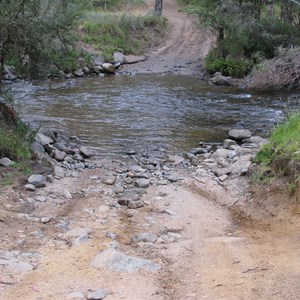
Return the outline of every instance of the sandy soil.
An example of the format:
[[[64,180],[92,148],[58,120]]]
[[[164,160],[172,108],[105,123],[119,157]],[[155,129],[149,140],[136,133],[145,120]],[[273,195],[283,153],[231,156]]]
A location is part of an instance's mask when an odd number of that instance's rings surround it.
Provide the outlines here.
[[[102,183],[100,179],[108,172],[118,175],[123,163],[101,162],[102,167],[81,172],[78,178],[68,177],[58,180],[37,192],[24,192],[23,183],[1,189],[0,202],[0,299],[47,300],[71,299],[70,292],[81,292],[86,300],[87,292],[105,288],[111,293],[104,299],[111,300],[146,300],[225,299],[230,300],[245,299],[300,299],[300,240],[299,236],[300,222],[300,206],[285,194],[280,185],[274,185],[274,189],[266,188],[251,190],[246,177],[231,178],[222,183],[200,166],[191,170],[174,168],[173,174],[184,179],[165,185],[151,185],[142,196],[146,205],[138,209],[114,206],[116,199],[111,192],[113,188]],[[178,12],[176,1],[166,0],[164,10],[170,21],[170,32],[165,44],[153,52],[143,68],[152,72],[151,59],[170,62],[180,60],[200,61],[208,50],[209,44],[205,36],[197,33],[193,20]],[[131,256],[149,260],[160,265],[161,270],[151,272],[143,269],[132,273],[112,270],[109,266],[96,269],[90,263],[99,252],[116,246],[122,252]],[[132,237],[141,232],[155,233],[159,238],[156,242],[132,242]],[[68,234],[66,228],[86,230],[85,238],[76,242]],[[7,265],[5,255],[14,254],[13,265]],[[31,200],[38,195],[46,196],[48,200],[44,202]],[[67,199],[63,195],[67,189],[72,193],[72,199]],[[39,222],[42,217],[50,218],[49,222]],[[33,270],[26,269],[29,263]]]

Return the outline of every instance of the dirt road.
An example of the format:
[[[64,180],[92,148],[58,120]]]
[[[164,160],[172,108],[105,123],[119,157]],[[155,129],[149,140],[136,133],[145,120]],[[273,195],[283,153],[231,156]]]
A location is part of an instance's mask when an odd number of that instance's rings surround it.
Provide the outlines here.
[[[137,188],[129,181],[135,176],[145,176],[134,161],[128,165],[123,162],[100,161],[99,168],[86,170],[58,180],[35,192],[24,191],[23,184],[2,189],[0,199],[0,299],[9,300],[21,299],[26,300],[96,299],[115,300],[153,300],[218,299],[235,300],[300,299],[300,211],[298,203],[292,203],[290,198],[279,189],[275,190],[265,189],[250,192],[247,177],[233,177],[221,182],[202,165],[184,168],[170,162],[160,169],[153,171],[150,187]],[[192,20],[178,12],[176,1],[165,1],[164,11],[170,21],[171,29],[166,43],[152,54],[153,60],[166,62],[201,59],[208,49],[204,37],[198,35]],[[141,203],[135,197],[143,200],[143,207],[128,208],[124,203]],[[172,175],[167,182],[158,178],[168,171]],[[100,289],[103,296],[89,294]],[[126,181],[125,188],[118,184]],[[104,180],[114,178],[113,183]]]

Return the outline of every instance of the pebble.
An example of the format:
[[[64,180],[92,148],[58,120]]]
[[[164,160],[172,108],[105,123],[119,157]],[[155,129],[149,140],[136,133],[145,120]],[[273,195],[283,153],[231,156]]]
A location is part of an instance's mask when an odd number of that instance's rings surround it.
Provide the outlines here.
[[[41,219],[41,223],[45,224],[50,222],[51,220],[51,218],[47,217],[42,217]]]
[[[106,289],[100,289],[94,292],[89,292],[87,295],[87,299],[90,300],[99,300],[103,299],[107,296],[109,295],[109,291]]]

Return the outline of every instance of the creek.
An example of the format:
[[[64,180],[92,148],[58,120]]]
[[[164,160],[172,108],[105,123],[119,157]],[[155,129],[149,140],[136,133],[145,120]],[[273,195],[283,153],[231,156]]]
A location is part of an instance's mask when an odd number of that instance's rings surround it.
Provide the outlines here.
[[[201,141],[213,143],[220,142],[224,139],[231,128],[247,128],[258,134],[263,135],[267,134],[274,125],[280,121],[288,110],[299,108],[298,92],[260,93],[228,87],[219,87],[199,82],[196,78],[180,75],[173,75],[143,74],[145,75],[127,76],[123,75],[78,79],[72,79],[68,81],[54,81],[31,83],[20,82],[12,84],[12,89],[19,104],[20,115],[25,121],[37,126],[50,127],[63,132],[68,135],[77,135],[82,143],[95,149],[101,155],[120,155],[129,149],[140,150],[159,147],[174,152],[182,152],[196,146]]]

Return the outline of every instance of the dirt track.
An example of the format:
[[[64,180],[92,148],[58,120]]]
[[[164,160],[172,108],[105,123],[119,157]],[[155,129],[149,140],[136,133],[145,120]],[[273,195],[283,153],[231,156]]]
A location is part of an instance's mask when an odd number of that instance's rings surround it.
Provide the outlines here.
[[[95,176],[102,178],[106,172],[118,174],[118,168],[111,163],[104,163],[105,168],[79,172],[79,178],[67,177],[49,185],[45,190],[45,195],[54,195],[46,202],[34,204],[24,201],[33,194],[9,187],[1,192],[0,203],[1,251],[18,250],[17,257],[25,253],[38,253],[38,257],[25,255],[25,260],[34,266],[34,270],[24,273],[10,271],[3,262],[3,255],[0,251],[0,299],[55,300],[67,299],[71,292],[80,292],[85,295],[91,290],[106,288],[110,293],[105,300],[153,300],[218,299],[235,300],[300,299],[300,234],[299,204],[289,202],[287,195],[278,190],[262,190],[250,195],[247,178],[233,178],[221,184],[214,176],[202,169],[197,173],[175,168],[173,172],[184,180],[166,185],[151,185],[143,196],[146,206],[136,210],[112,206],[116,198],[111,197],[111,187],[88,178]],[[170,20],[177,20],[166,43],[152,55],[156,58],[166,59],[176,53],[176,59],[202,58],[208,48],[199,48],[192,21],[184,15],[177,13],[177,6],[171,1],[165,1],[165,11]],[[151,272],[144,270],[131,273],[111,270],[107,267],[96,269],[91,266],[91,262],[98,253],[113,246],[129,255],[149,260],[162,266],[159,271]],[[77,245],[64,235],[66,222],[69,229],[89,228],[88,238]],[[142,232],[154,233],[159,237],[159,241],[132,243],[132,236]],[[69,200],[55,196],[67,189],[72,192],[73,198]],[[45,216],[52,218],[49,223],[43,224],[33,219]],[[182,31],[192,33],[183,37]],[[25,212],[32,219],[24,218]]]

